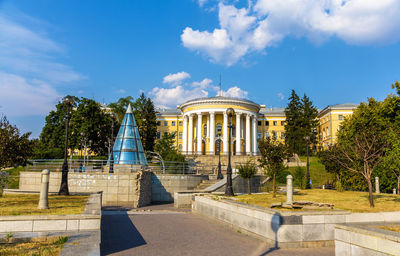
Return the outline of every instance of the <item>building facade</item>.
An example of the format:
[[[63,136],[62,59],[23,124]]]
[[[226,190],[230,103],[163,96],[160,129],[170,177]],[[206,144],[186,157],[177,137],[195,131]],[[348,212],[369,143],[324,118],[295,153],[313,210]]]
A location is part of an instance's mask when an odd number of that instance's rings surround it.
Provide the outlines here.
[[[178,106],[177,109],[158,109],[157,120],[157,139],[161,138],[167,134],[176,133],[176,148],[185,155],[215,155],[219,152],[223,155],[228,154],[228,132],[229,118],[225,111],[229,108],[234,109],[235,113],[232,117],[231,151],[233,155],[258,155],[258,149],[257,141],[262,138],[271,137],[279,141],[283,142],[285,138],[285,117],[284,108],[267,108],[249,100],[219,96],[214,97],[202,98],[190,100]],[[335,143],[337,130],[344,117],[352,113],[353,109],[358,106],[354,104],[343,104],[341,105],[329,106],[319,112],[318,117],[320,124],[317,130],[318,136],[319,148]]]

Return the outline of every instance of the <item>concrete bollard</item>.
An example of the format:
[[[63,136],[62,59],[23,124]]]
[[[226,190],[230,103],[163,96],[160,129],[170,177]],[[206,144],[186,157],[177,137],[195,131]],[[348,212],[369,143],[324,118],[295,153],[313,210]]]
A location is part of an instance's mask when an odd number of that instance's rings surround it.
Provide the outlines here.
[[[379,177],[375,177],[375,192],[378,194],[380,194],[380,188],[379,181]]]
[[[42,171],[41,176],[41,183],[40,198],[38,206],[38,209],[47,209],[49,208],[48,203],[48,199],[49,183],[49,179],[50,171],[46,169]]]
[[[393,189],[393,194],[398,194],[395,192],[397,192],[396,188]]]
[[[325,189],[325,185],[322,185],[322,189],[324,190]]]
[[[286,186],[287,199],[286,204],[291,205],[293,204],[293,177],[292,175],[288,175],[287,178],[287,188]]]

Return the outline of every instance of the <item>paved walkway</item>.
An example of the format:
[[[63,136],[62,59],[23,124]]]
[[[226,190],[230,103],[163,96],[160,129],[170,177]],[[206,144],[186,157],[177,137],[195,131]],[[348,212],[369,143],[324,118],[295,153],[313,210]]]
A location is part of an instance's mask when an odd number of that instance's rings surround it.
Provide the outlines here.
[[[193,214],[187,211],[178,211],[170,205],[165,205],[161,206],[154,206],[142,208],[138,211],[106,211],[103,216],[102,223],[102,238],[101,249],[102,255],[194,255],[221,256],[228,255],[232,256],[253,255],[268,255],[272,256],[285,255],[311,255],[334,255],[334,248],[300,249],[275,249],[271,248],[265,243],[259,240],[239,233],[229,229],[217,222],[212,221]]]

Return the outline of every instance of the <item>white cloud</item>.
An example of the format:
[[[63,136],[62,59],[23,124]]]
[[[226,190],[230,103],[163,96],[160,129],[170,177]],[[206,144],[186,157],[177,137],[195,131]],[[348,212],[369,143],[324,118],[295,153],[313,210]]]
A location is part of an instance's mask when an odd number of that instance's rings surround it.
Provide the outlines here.
[[[396,0],[287,0],[254,0],[254,6],[250,0],[247,8],[240,8],[220,2],[218,6],[219,27],[210,31],[200,31],[187,26],[181,35],[182,42],[185,47],[208,56],[212,62],[222,63],[229,66],[234,64],[247,54],[253,52],[262,52],[268,47],[276,45],[286,37],[304,37],[315,43],[322,43],[331,37],[337,37],[350,44],[359,45],[365,45],[386,44],[400,41],[400,1]]]
[[[42,81],[34,80],[28,81],[24,78],[17,75],[0,72],[0,101],[2,106],[1,110],[4,114],[14,116],[37,115],[45,115],[50,111],[61,96],[48,84]]]
[[[248,96],[248,92],[236,86],[230,88],[226,91],[222,91],[218,93],[218,95],[227,97],[240,98],[247,98]]]
[[[122,89],[120,89],[116,92],[119,93],[123,94],[126,93],[126,90]]]
[[[163,88],[157,87],[153,88],[151,92],[149,93],[157,107],[161,107],[165,108],[172,107],[172,108],[179,104],[191,99],[203,97],[208,97],[208,92],[200,88],[188,89],[181,85],[179,85],[173,88]]]
[[[71,67],[62,63],[61,58],[66,55],[64,47],[53,40],[48,36],[45,30],[46,24],[33,18],[20,13],[8,13],[3,8],[0,12],[0,67],[1,71],[0,76],[0,100],[4,114],[9,115],[39,115],[46,114],[53,108],[59,97],[55,86],[60,86],[65,83],[75,82],[85,78],[84,76],[78,73]]]
[[[284,97],[283,93],[278,93],[277,96],[282,100],[284,100],[285,96]]]
[[[198,81],[192,82],[192,87],[198,87],[202,89],[205,89],[211,85],[213,81],[210,79],[206,78],[201,81],[199,83]]]
[[[186,72],[182,71],[177,73],[171,74],[168,75],[163,78],[163,83],[179,83],[188,78],[190,78],[190,74]]]

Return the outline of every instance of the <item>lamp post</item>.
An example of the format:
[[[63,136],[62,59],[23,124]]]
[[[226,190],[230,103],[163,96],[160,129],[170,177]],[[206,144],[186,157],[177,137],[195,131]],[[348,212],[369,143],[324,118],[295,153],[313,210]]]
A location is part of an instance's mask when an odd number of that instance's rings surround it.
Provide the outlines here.
[[[232,122],[232,117],[235,113],[234,109],[230,108],[229,107],[226,111],[226,112],[228,116],[228,158],[227,175],[227,179],[225,195],[230,196],[234,196],[232,185],[232,177],[231,158],[231,142]]]
[[[217,151],[219,158],[218,158],[219,160],[217,170],[217,179],[223,179],[223,176],[221,171],[221,167],[220,152],[221,141],[219,138],[216,143],[217,143],[216,145]]]
[[[64,99],[64,103],[66,110],[66,116],[65,133],[65,137],[64,156],[64,160],[62,168],[62,175],[60,188],[58,194],[61,195],[69,195],[68,184],[68,165],[67,161],[68,153],[68,132],[70,117],[71,119],[70,111],[74,102],[73,98],[70,96],[66,96]]]
[[[114,122],[115,114],[113,113],[111,114],[112,124],[111,141],[110,145],[111,149],[110,164],[109,173],[113,173],[114,172],[113,169],[113,164],[114,166],[113,159],[113,151],[114,137],[113,139],[114,131]]]
[[[307,165],[306,181],[306,187],[304,188],[309,189],[311,189],[311,183],[310,185],[311,180],[310,180],[309,163],[309,144],[310,136],[305,136],[304,139],[306,140],[307,148],[306,146],[307,150],[306,148],[307,156],[307,163],[306,167]]]

